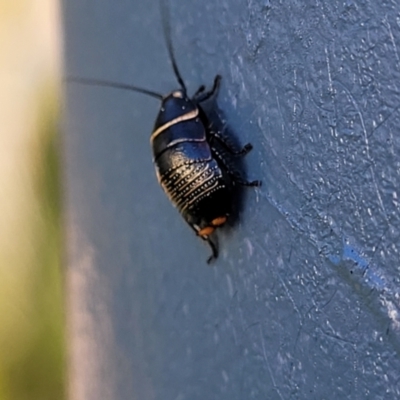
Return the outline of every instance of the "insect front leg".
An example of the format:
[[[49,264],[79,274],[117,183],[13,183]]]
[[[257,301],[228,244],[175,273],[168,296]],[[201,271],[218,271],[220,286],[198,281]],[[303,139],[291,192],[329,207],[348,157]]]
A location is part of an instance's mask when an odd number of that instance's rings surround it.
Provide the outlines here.
[[[192,99],[198,103],[203,102],[207,100],[211,97],[217,94],[219,90],[221,80],[221,76],[217,75],[214,80],[213,86],[211,90],[207,92],[204,92],[204,89],[202,90],[203,85],[201,86]]]
[[[206,85],[201,85],[195,93],[193,97],[194,98],[198,97],[198,96],[204,92],[206,87],[204,86]]]

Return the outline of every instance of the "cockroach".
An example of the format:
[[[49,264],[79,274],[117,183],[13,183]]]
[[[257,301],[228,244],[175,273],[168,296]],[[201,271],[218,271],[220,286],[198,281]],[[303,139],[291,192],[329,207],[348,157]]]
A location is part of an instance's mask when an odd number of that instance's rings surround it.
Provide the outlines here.
[[[257,180],[248,182],[233,168],[225,153],[220,151],[221,146],[232,155],[238,156],[247,154],[252,148],[250,142],[238,151],[222,132],[215,131],[202,105],[207,100],[216,96],[220,87],[221,75],[216,75],[211,90],[207,91],[202,84],[192,97],[188,97],[186,85],[178,68],[172,43],[168,12],[165,3],[160,0],[163,31],[170,60],[179,88],[164,96],[154,91],[132,85],[109,81],[77,77],[68,77],[67,81],[129,90],[153,97],[162,102],[150,139],[157,179],[170,200],[197,235],[209,244],[212,253],[207,260],[208,264],[218,257],[218,247],[216,242],[211,239],[213,233],[227,222],[231,211],[234,185],[251,186],[260,186],[261,182]]]

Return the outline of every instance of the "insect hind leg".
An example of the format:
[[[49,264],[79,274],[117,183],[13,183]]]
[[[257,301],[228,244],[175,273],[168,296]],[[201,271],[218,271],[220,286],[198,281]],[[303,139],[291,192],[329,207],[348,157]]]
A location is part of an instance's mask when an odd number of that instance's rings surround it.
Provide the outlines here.
[[[210,238],[211,237],[202,237],[202,239],[206,241],[209,245],[211,249],[212,253],[207,260],[207,264],[211,264],[212,261],[218,258],[218,254],[219,254],[217,246]]]
[[[196,234],[196,235],[202,239],[207,242],[211,249],[211,254],[207,259],[207,264],[211,264],[214,260],[218,258],[219,252],[218,248],[218,244],[211,240],[210,235],[199,235],[200,230],[201,230],[199,226],[188,220],[187,216],[184,215],[184,218],[188,224],[193,230]]]

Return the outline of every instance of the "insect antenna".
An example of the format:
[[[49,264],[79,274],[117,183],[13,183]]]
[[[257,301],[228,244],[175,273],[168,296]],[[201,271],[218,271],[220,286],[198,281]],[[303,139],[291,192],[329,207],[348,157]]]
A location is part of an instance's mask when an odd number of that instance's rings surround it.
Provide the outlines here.
[[[186,92],[186,86],[180,73],[177,65],[174,53],[171,37],[171,32],[169,12],[168,8],[166,4],[166,0],[160,0],[160,5],[162,21],[163,30],[167,48],[175,75],[177,80],[184,92]]]
[[[162,95],[156,92],[146,89],[132,85],[109,81],[94,79],[75,77],[67,77],[65,82],[73,82],[82,84],[87,85],[91,85],[107,87],[122,89],[136,92],[144,94],[160,100],[164,99]]]

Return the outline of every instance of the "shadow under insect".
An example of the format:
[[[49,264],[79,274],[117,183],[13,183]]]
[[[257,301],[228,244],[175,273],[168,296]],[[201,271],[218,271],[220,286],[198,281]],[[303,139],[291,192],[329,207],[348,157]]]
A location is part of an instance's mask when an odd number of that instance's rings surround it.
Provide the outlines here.
[[[218,90],[207,100],[201,104],[202,109],[206,115],[209,122],[209,126],[208,141],[213,155],[219,162],[219,164],[224,173],[226,181],[230,188],[231,194],[229,208],[229,217],[222,229],[227,232],[237,224],[244,207],[245,191],[247,187],[254,187],[261,186],[261,181],[257,180],[251,181],[247,180],[247,172],[244,161],[245,156],[251,151],[253,147],[251,143],[242,145],[232,127],[227,122],[223,112],[217,105]],[[218,245],[218,237],[213,233],[210,238]]]

